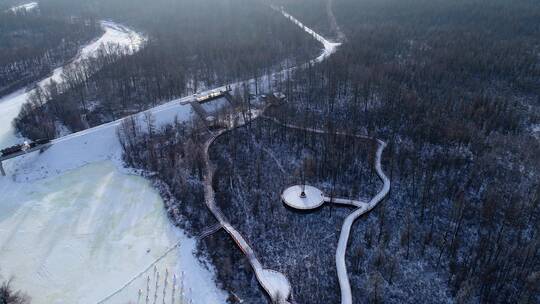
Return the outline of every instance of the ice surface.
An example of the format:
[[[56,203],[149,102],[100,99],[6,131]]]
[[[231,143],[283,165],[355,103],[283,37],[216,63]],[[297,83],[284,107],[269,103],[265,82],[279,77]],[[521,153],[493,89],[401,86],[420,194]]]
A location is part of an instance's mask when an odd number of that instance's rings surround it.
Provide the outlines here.
[[[194,303],[224,303],[226,295],[214,285],[213,272],[203,267],[194,256],[195,240],[186,238],[179,229],[172,228],[163,209],[163,203],[150,185],[141,178],[119,173],[117,168],[121,167],[121,151],[116,131],[121,122],[117,121],[97,127],[75,133],[54,141],[52,146],[42,154],[37,152],[4,162],[9,177],[0,178],[0,232],[0,266],[4,277],[16,275],[15,287],[27,290],[34,298],[34,303],[55,303],[56,299],[68,299],[79,297],[80,301],[57,300],[58,303],[93,303],[114,293],[149,266],[153,260],[167,252],[180,241],[180,249],[171,251],[158,265],[162,270],[167,267],[179,276],[181,270],[186,273],[185,288],[191,288]],[[192,112],[190,105],[182,105],[177,101],[150,110],[158,126],[171,121],[176,117],[182,120],[190,119]],[[139,289],[146,290],[146,277],[149,273],[144,273],[125,289],[112,297],[109,303],[125,303],[129,299],[134,300]],[[35,273],[41,265],[47,265],[46,270],[58,277],[66,276],[69,281],[39,281]],[[95,235],[95,239],[78,239],[67,233],[80,224],[90,234]],[[36,234],[49,240],[42,246],[32,247],[33,241],[40,238]],[[91,287],[99,297],[85,298]],[[18,256],[19,251],[28,251],[29,256]],[[32,218],[45,217],[40,224]],[[129,226],[141,222],[141,229]],[[102,262],[101,257],[108,267],[100,268]],[[7,247],[10,242],[16,243],[16,247]],[[136,116],[142,123],[144,114]],[[71,217],[76,218],[76,222],[70,222]],[[108,227],[109,231],[103,230],[99,227]],[[74,281],[78,282],[76,286],[69,283]],[[148,248],[152,255],[146,256]],[[3,264],[13,265],[7,269]],[[57,260],[65,263],[54,264]],[[83,256],[76,260],[73,256]],[[122,226],[118,223],[130,223]],[[11,248],[7,252],[2,248]],[[113,266],[116,261],[121,264]]]
[[[17,91],[13,93],[0,98],[0,147],[4,147],[11,146],[19,142],[22,142],[23,140],[17,137],[15,133],[15,129],[13,128],[12,123],[13,119],[16,118],[20,111],[22,104],[26,101],[27,95],[24,89]]]
[[[169,223],[160,196],[144,178],[119,173],[113,163],[107,161],[92,164],[56,177],[25,183],[16,183],[6,178],[0,179],[0,190],[2,194],[0,205],[0,263],[2,275],[6,278],[13,275],[16,279],[14,286],[24,290],[33,296],[33,303],[95,303],[113,293],[125,283],[150,265],[179,241],[180,247],[173,250],[157,264],[163,273],[166,267],[178,276],[184,270],[186,274],[186,287],[192,287],[194,303],[224,303],[225,295],[214,286],[212,279],[212,273],[204,268],[193,255],[196,241],[188,238]],[[137,298],[137,290],[147,285],[144,275],[123,291],[110,299],[109,303],[126,303]]]

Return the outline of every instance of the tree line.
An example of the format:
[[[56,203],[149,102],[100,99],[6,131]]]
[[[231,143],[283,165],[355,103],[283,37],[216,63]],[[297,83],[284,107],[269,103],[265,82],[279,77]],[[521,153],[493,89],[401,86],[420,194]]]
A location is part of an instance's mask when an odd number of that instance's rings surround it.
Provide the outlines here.
[[[540,144],[530,127],[539,122],[540,67],[538,58],[540,5],[534,1],[525,0],[513,2],[499,1],[365,1],[335,0],[334,11],[349,40],[336,54],[320,65],[299,72],[285,87],[296,100],[281,112],[284,119],[330,128],[336,128],[378,136],[389,142],[383,166],[392,180],[391,196],[371,215],[357,223],[349,264],[361,263],[356,273],[352,273],[353,288],[362,301],[393,303],[409,302],[419,296],[418,301],[473,303],[535,303],[539,301],[537,283],[540,266],[538,224]],[[424,265],[418,275],[418,265]]]
[[[241,0],[218,1],[206,0],[150,3],[143,1],[131,3],[119,19],[147,33],[149,40],[139,52],[131,54],[124,50],[111,48],[103,50],[98,57],[72,67],[64,75],[65,81],[60,84],[53,84],[43,92],[46,100],[42,105],[31,102],[18,118],[16,125],[23,135],[33,138],[43,136],[35,126],[50,125],[54,121],[59,122],[72,131],[78,131],[85,127],[84,119],[91,126],[114,120],[175,98],[188,95],[215,86],[252,78],[258,78],[298,61],[302,62],[319,52],[320,47],[316,41],[305,34],[302,30],[264,3]],[[102,5],[115,7],[117,1],[106,4],[95,4],[92,11],[104,12],[99,16],[115,13],[114,9],[106,14],[104,9],[97,9]],[[48,10],[45,3],[42,11]],[[96,73],[87,73],[89,69]]]

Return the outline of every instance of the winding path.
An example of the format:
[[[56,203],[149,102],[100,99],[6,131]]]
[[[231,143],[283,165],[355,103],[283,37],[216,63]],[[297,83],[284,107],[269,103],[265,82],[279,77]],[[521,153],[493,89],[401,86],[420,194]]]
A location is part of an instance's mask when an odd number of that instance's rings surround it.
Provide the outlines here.
[[[375,160],[375,168],[379,177],[383,182],[383,186],[379,193],[366,205],[362,206],[346,218],[343,224],[336,252],[336,263],[342,298],[341,301],[342,304],[352,304],[352,294],[345,261],[345,256],[351,228],[353,224],[359,217],[375,208],[388,194],[390,189],[390,181],[382,169],[381,162],[382,154],[387,144],[377,138],[378,147]]]
[[[204,181],[205,189],[205,203],[208,208],[246,256],[260,284],[270,297],[273,303],[286,303],[291,296],[291,284],[285,275],[273,270],[265,269],[246,240],[230,223],[216,205],[215,198],[215,192],[212,185],[216,166],[211,162],[209,152],[210,148],[215,141],[226,133],[244,125],[241,124],[237,126],[221,130],[211,135],[204,145],[204,159],[206,170]],[[377,148],[375,160],[375,169],[379,177],[383,182],[383,186],[379,193],[367,203],[349,199],[324,197],[325,202],[355,206],[357,209],[345,219],[342,227],[335,258],[341,292],[341,304],[352,304],[352,293],[345,260],[346,252],[352,226],[357,219],[377,206],[387,195],[390,189],[390,181],[382,169],[381,160],[386,144],[382,140],[363,135],[350,134],[341,132],[337,132],[332,134],[373,141],[377,142]],[[266,116],[263,109],[260,114],[253,119],[262,118],[268,120],[287,128],[327,135],[329,132],[314,128],[306,128],[281,122],[275,118]]]
[[[224,215],[215,203],[215,193],[212,184],[215,168],[210,159],[209,154],[209,150],[212,144],[221,136],[227,132],[243,125],[243,124],[234,127],[218,131],[217,133],[211,133],[211,137],[207,140],[204,146],[204,159],[206,168],[205,181],[205,203],[214,216],[243,252],[247,258],[260,284],[270,297],[273,303],[281,303],[286,304],[290,302],[286,301],[292,296],[292,290],[290,282],[284,274],[270,269],[265,269],[261,263],[257,258],[254,251],[249,245],[242,235],[230,224]],[[300,27],[323,45],[323,51],[318,57],[310,61],[307,65],[321,62],[333,54],[341,44],[329,41],[286,12],[283,8],[278,8],[272,5],[272,8],[278,11],[284,16]],[[342,199],[334,199],[336,203],[351,204],[357,206],[362,202],[358,202]],[[274,74],[278,74],[295,69],[294,67]],[[263,109],[259,114],[265,113]],[[255,115],[254,120],[259,116]]]
[[[353,224],[359,217],[375,208],[388,194],[390,189],[390,179],[387,177],[382,169],[381,161],[383,152],[386,147],[386,143],[379,139],[363,135],[357,135],[340,132],[336,132],[335,135],[345,136],[368,140],[374,140],[377,144],[377,148],[375,160],[375,169],[379,177],[383,182],[383,186],[376,196],[367,203],[353,200],[337,198],[331,198],[325,197],[325,201],[338,204],[352,205],[359,208],[348,216],[343,223],[337,249],[335,258],[341,292],[341,304],[352,304],[352,293],[345,260],[346,251],[350,235],[351,228]],[[330,134],[330,133],[319,129],[311,128],[306,128],[281,122],[275,118],[266,116],[264,113],[260,117],[271,121],[284,127],[293,129],[321,134]]]
[[[225,216],[216,205],[215,200],[215,193],[212,184],[215,171],[215,167],[210,160],[209,151],[212,144],[221,136],[227,132],[236,128],[227,129],[221,130],[210,137],[206,142],[204,146],[204,160],[206,168],[206,172],[204,180],[205,192],[205,202],[208,208],[226,231],[236,243],[246,256],[260,284],[270,297],[273,303],[290,303],[286,300],[291,296],[291,285],[288,279],[282,273],[269,269],[265,269],[257,258],[255,253],[244,238],[228,221]]]
[[[273,303],[286,303],[291,296],[291,284],[285,275],[273,270],[265,269],[257,258],[253,250],[242,236],[227,220],[215,203],[215,194],[212,184],[215,171],[215,167],[212,163],[209,156],[209,150],[211,146],[219,137],[232,130],[243,125],[222,130],[212,135],[206,142],[204,146],[204,156],[206,168],[205,183],[205,203],[215,217],[244,253],[253,269],[260,284],[270,297]],[[378,145],[375,160],[375,168],[379,177],[383,182],[383,186],[377,195],[368,202],[364,202],[350,199],[324,197],[325,202],[353,206],[358,208],[344,220],[335,257],[339,283],[341,291],[341,304],[352,304],[352,293],[345,260],[346,252],[352,226],[357,219],[374,208],[388,195],[390,188],[390,181],[382,169],[381,160],[386,143],[382,140],[363,135],[359,135],[338,132],[334,134],[376,141]],[[282,8],[278,9],[284,16],[299,26],[324,45],[324,51],[320,56],[310,62],[312,64],[321,62],[334,53],[346,38],[338,25],[332,10],[333,0],[327,0],[327,10],[331,25],[338,37],[339,43],[331,42],[306,26],[289,14]],[[255,119],[259,117],[270,120],[285,127],[321,134],[330,134],[325,131],[313,128],[305,128],[280,122],[276,119],[264,115],[264,109]]]

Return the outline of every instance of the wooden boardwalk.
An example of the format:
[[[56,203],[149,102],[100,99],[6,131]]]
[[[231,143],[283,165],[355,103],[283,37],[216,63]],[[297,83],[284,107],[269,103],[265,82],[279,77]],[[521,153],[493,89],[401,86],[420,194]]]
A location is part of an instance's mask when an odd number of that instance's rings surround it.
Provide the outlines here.
[[[246,256],[260,284],[270,297],[273,303],[289,303],[287,300],[292,297],[291,286],[289,281],[286,276],[276,271],[265,269],[257,258],[254,251],[243,237],[227,220],[219,208],[215,205],[215,193],[212,185],[215,169],[209,158],[209,149],[216,139],[234,128],[222,130],[216,133],[211,133],[211,138],[205,143],[204,150],[204,159],[207,171],[205,177],[205,202],[208,208]],[[273,8],[279,11],[287,18],[311,35],[324,46],[324,50],[321,55],[304,66],[322,61],[332,54],[340,44],[330,42],[320,35],[307,27],[291,15],[281,9]],[[346,241],[344,248],[338,247],[336,255],[336,262],[338,265],[338,276],[342,294],[342,303],[346,304],[352,302],[352,296],[350,290],[350,285],[346,271],[341,271],[338,260],[344,263],[346,247]],[[359,208],[358,210],[368,210],[368,204],[359,201],[337,198],[326,198],[329,202],[354,206]],[[312,129],[306,129],[304,130],[320,133],[324,133],[323,131]],[[343,238],[348,240],[349,234],[343,235],[343,228],[340,240]],[[366,136],[354,136],[364,139],[373,139]],[[291,68],[279,73],[283,73],[295,69]],[[285,125],[294,128],[298,128],[297,126]],[[264,109],[260,114],[264,117]],[[347,134],[337,133],[339,134],[350,136]],[[329,7],[331,10],[331,3]]]
[[[231,225],[222,212],[216,205],[215,200],[215,193],[212,184],[215,171],[215,167],[210,160],[209,151],[212,144],[221,136],[227,132],[235,128],[221,130],[210,137],[206,142],[204,146],[204,160],[206,167],[206,172],[204,181],[205,189],[205,202],[207,207],[225,230],[235,242],[247,258],[260,284],[270,297],[273,303],[289,303],[288,300],[291,294],[291,285],[288,279],[283,274],[273,270],[265,269],[257,257],[254,251],[243,236]]]
[[[205,203],[214,216],[225,230],[231,237],[247,258],[260,284],[270,297],[273,303],[283,304],[287,304],[289,298],[292,298],[292,290],[290,282],[283,274],[273,270],[265,269],[257,258],[254,251],[243,237],[228,221],[224,215],[215,203],[215,193],[212,184],[215,168],[211,162],[209,155],[209,149],[216,139],[234,128],[221,130],[216,133],[209,132],[211,136],[206,142],[204,146],[204,161],[206,166],[205,183]],[[302,66],[305,66],[322,61],[335,52],[340,43],[331,43],[323,37],[303,24],[291,15],[283,10],[272,7],[280,12],[286,17],[320,42],[324,47],[323,54]],[[288,73],[296,68],[290,68],[273,75]],[[226,97],[234,104],[234,100],[228,91]],[[263,108],[261,114],[265,113]],[[235,127],[243,126],[242,124]]]
[[[333,198],[325,197],[325,201],[338,204],[351,205],[359,208],[348,216],[343,223],[338,244],[336,251],[336,265],[338,274],[338,278],[341,291],[341,304],[353,304],[350,283],[346,267],[345,257],[351,230],[353,223],[360,217],[373,209],[388,195],[390,188],[390,181],[382,169],[381,161],[383,152],[386,146],[385,142],[379,139],[363,135],[357,135],[340,132],[336,132],[332,134],[360,139],[375,141],[377,145],[376,158],[375,156],[374,163],[377,174],[383,182],[383,188],[367,203],[354,200],[338,198]],[[304,131],[327,135],[329,132],[314,128],[306,128],[281,122],[275,118],[262,114],[261,117],[284,127]]]

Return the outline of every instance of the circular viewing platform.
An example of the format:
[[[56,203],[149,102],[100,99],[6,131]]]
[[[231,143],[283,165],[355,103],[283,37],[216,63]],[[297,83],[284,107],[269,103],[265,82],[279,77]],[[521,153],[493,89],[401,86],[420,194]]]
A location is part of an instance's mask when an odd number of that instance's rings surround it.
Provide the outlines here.
[[[297,209],[304,210],[308,210],[317,208],[324,204],[324,196],[321,190],[311,186],[305,185],[306,186],[299,185],[295,185],[284,190],[281,196],[284,203],[290,207]]]

